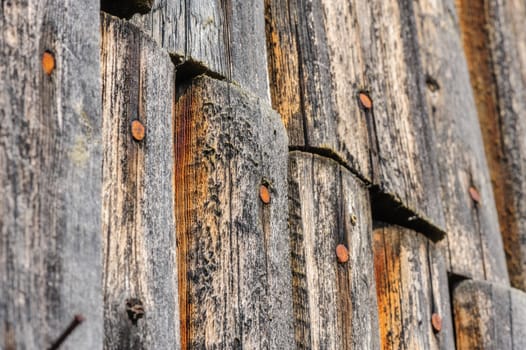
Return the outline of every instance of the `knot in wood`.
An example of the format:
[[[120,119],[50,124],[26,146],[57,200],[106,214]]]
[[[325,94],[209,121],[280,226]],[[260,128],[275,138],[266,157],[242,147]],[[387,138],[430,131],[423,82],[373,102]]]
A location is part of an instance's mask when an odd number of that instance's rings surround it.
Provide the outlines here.
[[[137,323],[138,319],[142,318],[144,315],[144,308],[141,300],[137,298],[128,298],[130,299],[126,299],[126,309],[128,316],[128,317],[132,322],[135,326]]]

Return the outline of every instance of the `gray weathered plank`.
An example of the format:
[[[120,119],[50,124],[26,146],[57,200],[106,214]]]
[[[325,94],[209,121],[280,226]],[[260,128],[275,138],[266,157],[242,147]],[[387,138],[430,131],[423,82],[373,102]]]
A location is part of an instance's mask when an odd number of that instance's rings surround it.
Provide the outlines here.
[[[164,48],[182,62],[191,60],[193,65],[199,65],[240,85],[245,89],[266,100],[270,100],[268,81],[263,0],[207,1],[183,1],[155,0],[151,12],[143,15],[137,14],[131,20],[149,34]]]
[[[0,349],[45,349],[66,329],[75,314],[82,314],[86,320],[66,341],[62,348],[73,349],[102,349],[101,249],[100,228],[101,154],[99,60],[99,1],[76,2],[52,1],[3,1],[0,11],[0,72],[2,79],[0,90],[0,195],[1,199],[0,210]],[[42,64],[43,56],[46,64],[46,73]]]
[[[448,236],[447,241],[451,271],[457,274],[482,279],[509,284],[507,269],[494,199],[479,125],[465,57],[463,53],[458,24],[453,0],[440,1],[420,0],[413,3],[408,1],[406,5],[407,16],[414,12],[419,54],[427,81],[426,97],[428,108],[432,113],[432,119],[437,138],[438,159],[441,178],[445,213]]]
[[[453,295],[457,349],[523,349],[526,345],[526,294],[522,291],[497,284],[481,281],[466,280],[460,283],[455,289]]]
[[[526,2],[513,0],[497,1],[456,1],[463,42],[483,136],[485,149],[487,155],[507,260],[508,269],[512,286],[526,291],[526,203],[524,196],[526,185],[524,179],[526,172],[526,110],[526,33],[523,29],[526,16]]]
[[[103,171],[103,241],[104,263],[104,343],[106,348],[139,349],[147,348],[156,349],[180,348],[179,317],[173,195],[173,174],[172,111],[175,95],[175,68],[168,54],[136,27],[115,17],[103,14],[101,51],[103,100],[103,134],[104,148]],[[145,127],[145,138],[141,141],[133,140],[130,128],[133,120],[139,120]],[[140,303],[142,310],[137,309],[135,314],[131,308]]]
[[[404,17],[395,1],[354,2],[350,3],[326,0],[299,1],[279,0],[267,0],[267,32],[271,94],[274,108],[280,113],[287,128],[292,148],[327,155],[340,161],[365,180],[374,184],[378,196],[372,205],[378,205],[378,215],[388,215],[409,225],[414,224],[435,239],[443,235],[444,221],[441,202],[435,200],[440,194],[433,135],[427,111],[422,104],[418,61],[411,50],[411,37],[404,28]],[[372,98],[372,108],[362,108],[358,97],[360,91],[367,91]],[[343,45],[348,40],[353,45]]]
[[[290,249],[287,222],[287,138],[279,117],[265,102],[226,82],[199,75],[185,86],[179,86],[175,117],[175,203],[178,249],[182,348],[256,348],[293,349],[293,321],[291,292]],[[269,189],[271,202],[266,204],[261,200]]]
[[[447,265],[441,254],[440,249],[422,235],[408,229],[392,225],[378,223],[374,231],[374,261],[379,312],[381,344],[383,349],[454,349],[454,337],[448,286]],[[434,313],[441,317],[441,327],[440,332],[433,328],[432,319]]]
[[[371,219],[369,197],[368,192],[363,183],[355,178],[351,173],[336,162],[326,157],[296,151],[290,153],[289,164],[289,225],[291,232],[293,295],[296,349],[379,349],[378,322],[374,275],[372,262]],[[349,260],[342,263],[337,260],[336,247],[342,243],[348,250]]]

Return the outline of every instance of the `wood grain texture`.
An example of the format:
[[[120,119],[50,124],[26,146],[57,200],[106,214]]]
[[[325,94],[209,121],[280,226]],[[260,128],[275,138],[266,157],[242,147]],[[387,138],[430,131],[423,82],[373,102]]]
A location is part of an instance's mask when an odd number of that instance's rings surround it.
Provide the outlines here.
[[[179,318],[173,196],[173,170],[172,111],[175,95],[175,70],[168,54],[136,27],[115,17],[103,14],[101,52],[103,95],[103,138],[104,144],[103,187],[104,316],[105,348],[147,349],[160,348],[179,348]],[[139,120],[146,129],[145,137],[140,143],[133,139],[130,130],[132,120]],[[138,319],[140,309],[135,316],[129,308],[140,303],[144,313],[142,318]]]
[[[0,69],[2,80],[0,91],[0,194],[1,198],[0,211],[0,349],[45,349],[66,329],[75,314],[82,314],[87,321],[67,339],[62,349],[102,349],[102,321],[100,213],[101,155],[99,62],[99,2],[47,1],[32,2],[10,1],[3,2],[0,11]],[[49,74],[43,71],[42,58],[46,50],[49,55],[46,61]]]
[[[382,349],[455,349],[454,337],[448,286],[447,265],[441,254],[440,249],[422,235],[411,230],[393,225],[378,223],[374,233],[374,262],[380,329],[380,334]],[[434,312],[442,318],[442,328],[439,333],[434,331],[431,320]]]
[[[293,293],[296,349],[375,349],[379,347],[378,324],[374,277],[372,260],[371,219],[369,196],[366,187],[347,170],[333,160],[308,153],[295,151],[290,153],[289,162],[289,203],[292,259]],[[337,262],[336,247],[341,244],[345,245],[349,253],[349,260],[343,263]]]
[[[482,281],[467,280],[460,283],[455,289],[453,295],[457,349],[522,349],[526,347],[526,294],[519,290],[501,285]]]
[[[457,274],[479,279],[485,279],[505,284],[509,284],[502,240],[500,233],[496,208],[486,159],[465,57],[463,53],[458,24],[453,0],[439,2],[428,0],[415,1],[413,9],[408,3],[406,11],[414,11],[419,51],[423,71],[427,76],[427,84],[426,97],[428,108],[432,113],[433,126],[437,136],[438,159],[440,171],[444,205],[448,236],[447,244],[451,271]],[[475,188],[481,199],[479,204],[471,198],[469,192],[470,186]]]
[[[458,1],[456,3],[459,16],[460,27],[484,142],[499,219],[506,254],[508,270],[512,286],[526,291],[526,211],[526,202],[523,197],[526,192],[526,183],[523,179],[526,173],[526,119],[523,117],[526,113],[526,35],[523,29],[526,16],[526,2],[513,0],[499,1]]]
[[[179,91],[175,114],[175,206],[178,245],[182,348],[258,348],[293,349],[293,332],[289,238],[287,224],[287,138],[279,117],[264,101],[226,82],[199,75]],[[266,204],[260,199],[261,184],[270,190],[270,203]]]
[[[189,61],[194,65],[198,65],[218,74],[239,85],[244,89],[268,101],[270,100],[265,45],[265,30],[263,0],[204,1],[183,1],[155,0],[150,13],[142,15],[137,14],[131,20],[156,40],[162,47],[166,49],[181,63]]]
[[[266,0],[266,7],[269,72],[273,107],[280,113],[287,128],[291,148],[327,155],[341,162],[364,180],[373,184],[378,197],[377,201],[385,203],[377,213],[398,211],[392,216],[409,225],[411,220],[420,223],[423,232],[438,238],[444,235],[444,221],[442,203],[434,199],[441,196],[434,148],[434,138],[427,111],[423,105],[419,64],[413,52],[411,33],[406,31],[406,20],[396,1],[362,1],[350,3],[326,0],[293,1],[289,0]],[[360,92],[367,92],[372,98],[372,109],[362,108],[358,97]]]

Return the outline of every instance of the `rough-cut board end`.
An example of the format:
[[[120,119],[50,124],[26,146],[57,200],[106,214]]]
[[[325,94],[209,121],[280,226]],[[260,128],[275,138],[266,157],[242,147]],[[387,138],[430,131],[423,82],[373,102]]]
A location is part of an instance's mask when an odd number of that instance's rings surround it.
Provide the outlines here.
[[[171,58],[176,67],[176,86],[183,86],[190,85],[187,83],[194,78],[200,75],[205,75],[217,80],[225,80],[225,77],[219,73],[211,70],[202,62],[191,59],[187,59],[180,55],[172,53]]]
[[[101,10],[108,13],[118,17],[127,19],[131,18],[135,14],[144,14],[148,13],[151,9],[153,4],[153,0],[101,0]]]
[[[381,191],[378,186],[371,186],[370,191],[373,219],[376,221],[382,221],[391,224],[395,224],[404,227],[412,229],[423,234],[434,242],[436,242],[442,239],[446,236],[446,232],[432,223],[427,219],[417,215],[414,211],[409,208],[405,207],[401,201],[392,195]]]

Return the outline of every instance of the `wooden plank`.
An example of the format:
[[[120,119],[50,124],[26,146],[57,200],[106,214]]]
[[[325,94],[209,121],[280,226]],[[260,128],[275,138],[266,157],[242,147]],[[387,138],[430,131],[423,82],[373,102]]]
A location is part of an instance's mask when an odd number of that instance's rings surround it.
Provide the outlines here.
[[[508,284],[509,280],[493,194],[480,130],[466,62],[463,52],[453,0],[440,1],[418,0],[412,9],[412,2],[406,3],[408,17],[414,12],[419,52],[423,71],[427,76],[426,97],[428,108],[432,113],[433,126],[437,137],[438,160],[440,168],[443,196],[448,236],[447,241],[451,271],[456,274]]]
[[[454,290],[453,297],[457,346],[458,349],[522,349],[526,344],[526,294],[522,291],[497,284],[481,281],[466,280],[460,283]]]
[[[441,254],[440,249],[422,235],[411,230],[393,225],[389,225],[377,222],[374,232],[374,262],[378,303],[380,334],[382,349],[454,349],[453,325],[451,316],[447,272],[447,265]],[[434,314],[440,316],[441,329],[434,328],[432,321]]]
[[[0,12],[0,71],[2,78],[0,93],[0,194],[2,201],[0,208],[0,349],[44,349],[49,347],[69,325],[75,314],[82,314],[86,321],[66,339],[63,348],[73,349],[102,349],[102,319],[100,214],[101,168],[101,141],[99,65],[99,1],[73,2],[53,1],[28,2],[24,1],[3,2]]]
[[[526,184],[523,180],[526,174],[526,121],[523,117],[526,113],[526,37],[523,24],[526,17],[526,2],[513,0],[499,1],[464,1],[456,0],[463,42],[483,136],[485,151],[487,156],[507,261],[507,265],[512,286],[526,291],[526,232],[526,204],[523,199],[523,195],[526,191]]]
[[[349,3],[326,0],[301,1],[267,0],[267,33],[271,94],[274,108],[280,113],[288,131],[291,148],[325,155],[339,161],[363,179],[374,184],[374,193],[378,194],[373,201],[374,210],[382,219],[396,220],[405,225],[412,225],[436,239],[443,235],[444,222],[442,204],[436,200],[440,195],[433,134],[427,112],[421,102],[419,64],[409,47],[411,39],[404,29],[403,15],[394,1],[358,2]],[[366,92],[373,99],[371,108],[363,107],[359,98],[360,92]],[[341,45],[346,41],[352,42],[353,46]]]
[[[146,348],[179,348],[179,315],[177,281],[176,248],[174,224],[173,183],[172,109],[175,96],[175,68],[168,55],[136,27],[115,17],[102,15],[102,44],[101,51],[103,94],[103,133],[104,151],[103,174],[103,200],[104,304],[104,347],[133,349]],[[138,123],[144,127],[145,133],[141,133]]]
[[[371,220],[369,197],[366,187],[347,170],[331,159],[312,154],[295,151],[290,153],[289,164],[289,202],[292,258],[293,294],[296,349],[374,349],[379,347],[376,307],[375,286],[372,261]],[[344,258],[347,251],[348,262],[342,262],[338,260],[342,255],[337,255],[337,249],[342,249]],[[336,248],[340,245],[344,245],[346,249]]]
[[[161,46],[169,51],[179,63],[188,62],[189,69],[208,70],[226,78],[240,85],[245,89],[268,101],[270,100],[268,83],[267,62],[265,51],[265,29],[263,0],[207,1],[181,1],[155,0],[151,12],[143,15],[137,14],[130,20],[153,37]]]
[[[258,348],[289,349],[293,347],[291,283],[289,239],[287,224],[287,138],[279,117],[267,104],[233,85],[204,76],[200,76],[180,87],[175,116],[175,206],[178,247],[182,348]]]

